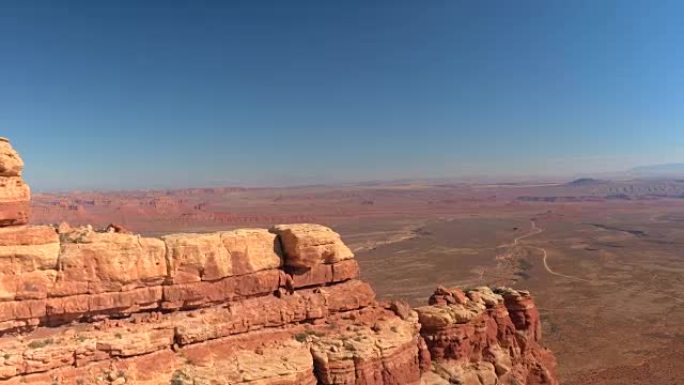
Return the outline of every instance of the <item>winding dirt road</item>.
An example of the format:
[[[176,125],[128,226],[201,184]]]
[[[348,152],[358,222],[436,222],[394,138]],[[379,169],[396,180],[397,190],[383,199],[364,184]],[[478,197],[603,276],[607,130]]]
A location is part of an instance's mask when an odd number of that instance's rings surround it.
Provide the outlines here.
[[[541,247],[530,245],[525,245],[521,247],[526,247],[541,252],[543,256],[542,260],[545,270],[550,274],[555,276],[578,281],[590,282],[590,280],[573,276],[563,274],[555,271],[549,266],[548,259],[548,253],[546,249]],[[542,233],[545,230],[537,226],[536,221],[532,220],[531,223],[531,230],[527,233],[518,237],[514,238],[513,242],[508,244],[500,245],[499,247],[513,248],[520,245],[520,241],[526,238]],[[512,250],[508,253],[511,255],[515,252]]]

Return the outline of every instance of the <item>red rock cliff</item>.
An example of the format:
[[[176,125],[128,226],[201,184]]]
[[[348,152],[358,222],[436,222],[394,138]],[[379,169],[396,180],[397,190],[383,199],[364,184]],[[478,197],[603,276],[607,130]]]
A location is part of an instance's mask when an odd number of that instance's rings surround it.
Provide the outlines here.
[[[115,225],[101,232],[88,228],[27,226],[29,190],[21,179],[22,161],[5,139],[0,142],[0,327],[0,384],[132,384],[373,385],[464,384],[469,385],[522,384],[556,384],[554,356],[540,345],[540,320],[529,293],[505,289],[479,288],[467,291],[439,288],[430,299],[430,305],[413,310],[403,303],[378,303],[371,287],[358,279],[359,269],[352,253],[332,229],[312,224],[277,225],[270,229],[245,229],[206,234],[174,234],[155,239],[127,233]]]

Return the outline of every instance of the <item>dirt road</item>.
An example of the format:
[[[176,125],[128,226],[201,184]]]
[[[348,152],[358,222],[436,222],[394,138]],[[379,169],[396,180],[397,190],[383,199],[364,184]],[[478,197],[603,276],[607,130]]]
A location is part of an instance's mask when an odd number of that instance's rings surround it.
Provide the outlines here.
[[[550,267],[548,262],[549,256],[547,250],[541,247],[530,245],[521,245],[519,241],[541,233],[545,230],[539,226],[538,228],[536,221],[532,220],[531,223],[531,228],[530,232],[515,238],[511,243],[500,245],[499,248],[509,248],[511,249],[508,255],[511,256],[515,253],[515,247],[520,246],[539,251],[543,257],[542,259],[545,270],[550,274],[555,276],[573,280],[590,282],[590,280],[560,273],[555,271]]]

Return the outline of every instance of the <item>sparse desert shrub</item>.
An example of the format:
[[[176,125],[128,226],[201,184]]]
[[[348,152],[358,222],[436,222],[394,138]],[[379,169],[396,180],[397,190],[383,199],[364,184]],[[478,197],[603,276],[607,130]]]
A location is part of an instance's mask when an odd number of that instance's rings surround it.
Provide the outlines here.
[[[36,349],[44,347],[54,343],[54,340],[51,338],[47,338],[49,339],[31,341],[28,345],[28,347],[32,349]]]
[[[314,336],[321,337],[325,335],[324,333],[318,332],[314,330],[306,329],[308,330],[295,334],[294,338],[299,342],[303,343],[303,342],[307,341],[310,336]]]
[[[191,384],[191,378],[181,370],[176,370],[173,374],[171,380],[169,384],[172,385],[184,385]]]

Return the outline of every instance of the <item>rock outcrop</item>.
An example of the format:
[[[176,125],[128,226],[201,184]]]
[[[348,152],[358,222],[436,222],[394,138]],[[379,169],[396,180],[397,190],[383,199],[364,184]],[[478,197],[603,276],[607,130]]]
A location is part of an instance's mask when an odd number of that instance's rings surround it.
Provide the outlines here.
[[[420,334],[425,338],[432,360],[436,363],[428,376],[430,384],[472,384],[476,385],[515,384],[539,385],[544,384],[557,384],[555,373],[555,359],[551,352],[540,345],[541,329],[538,312],[529,293],[506,288],[491,289],[485,286],[464,291],[457,288],[448,289],[439,287],[430,299],[430,305],[416,309],[421,327]]]
[[[319,264],[331,264],[353,258],[353,254],[349,248],[342,242],[339,235],[327,227],[315,224],[291,224],[273,226],[272,231],[279,236],[287,259],[285,264],[291,267],[303,269],[308,269]]]
[[[134,235],[113,224],[101,232],[88,227],[53,226],[27,226],[28,212],[29,188],[21,180],[22,162],[6,140],[0,141],[0,178],[14,178],[12,183],[0,184],[0,380],[0,384],[138,384],[365,385],[509,384],[556,385],[554,356],[540,345],[540,320],[529,293],[507,289],[437,289],[428,306],[414,309],[401,302],[386,303],[376,300],[372,287],[359,279],[359,266],[337,233],[324,226],[309,224],[277,225],[270,229],[245,229],[205,234],[174,234],[156,238]]]
[[[0,226],[17,225],[28,223],[30,199],[30,190],[28,186],[22,179],[22,174],[24,165],[22,160],[6,138],[0,137]]]

